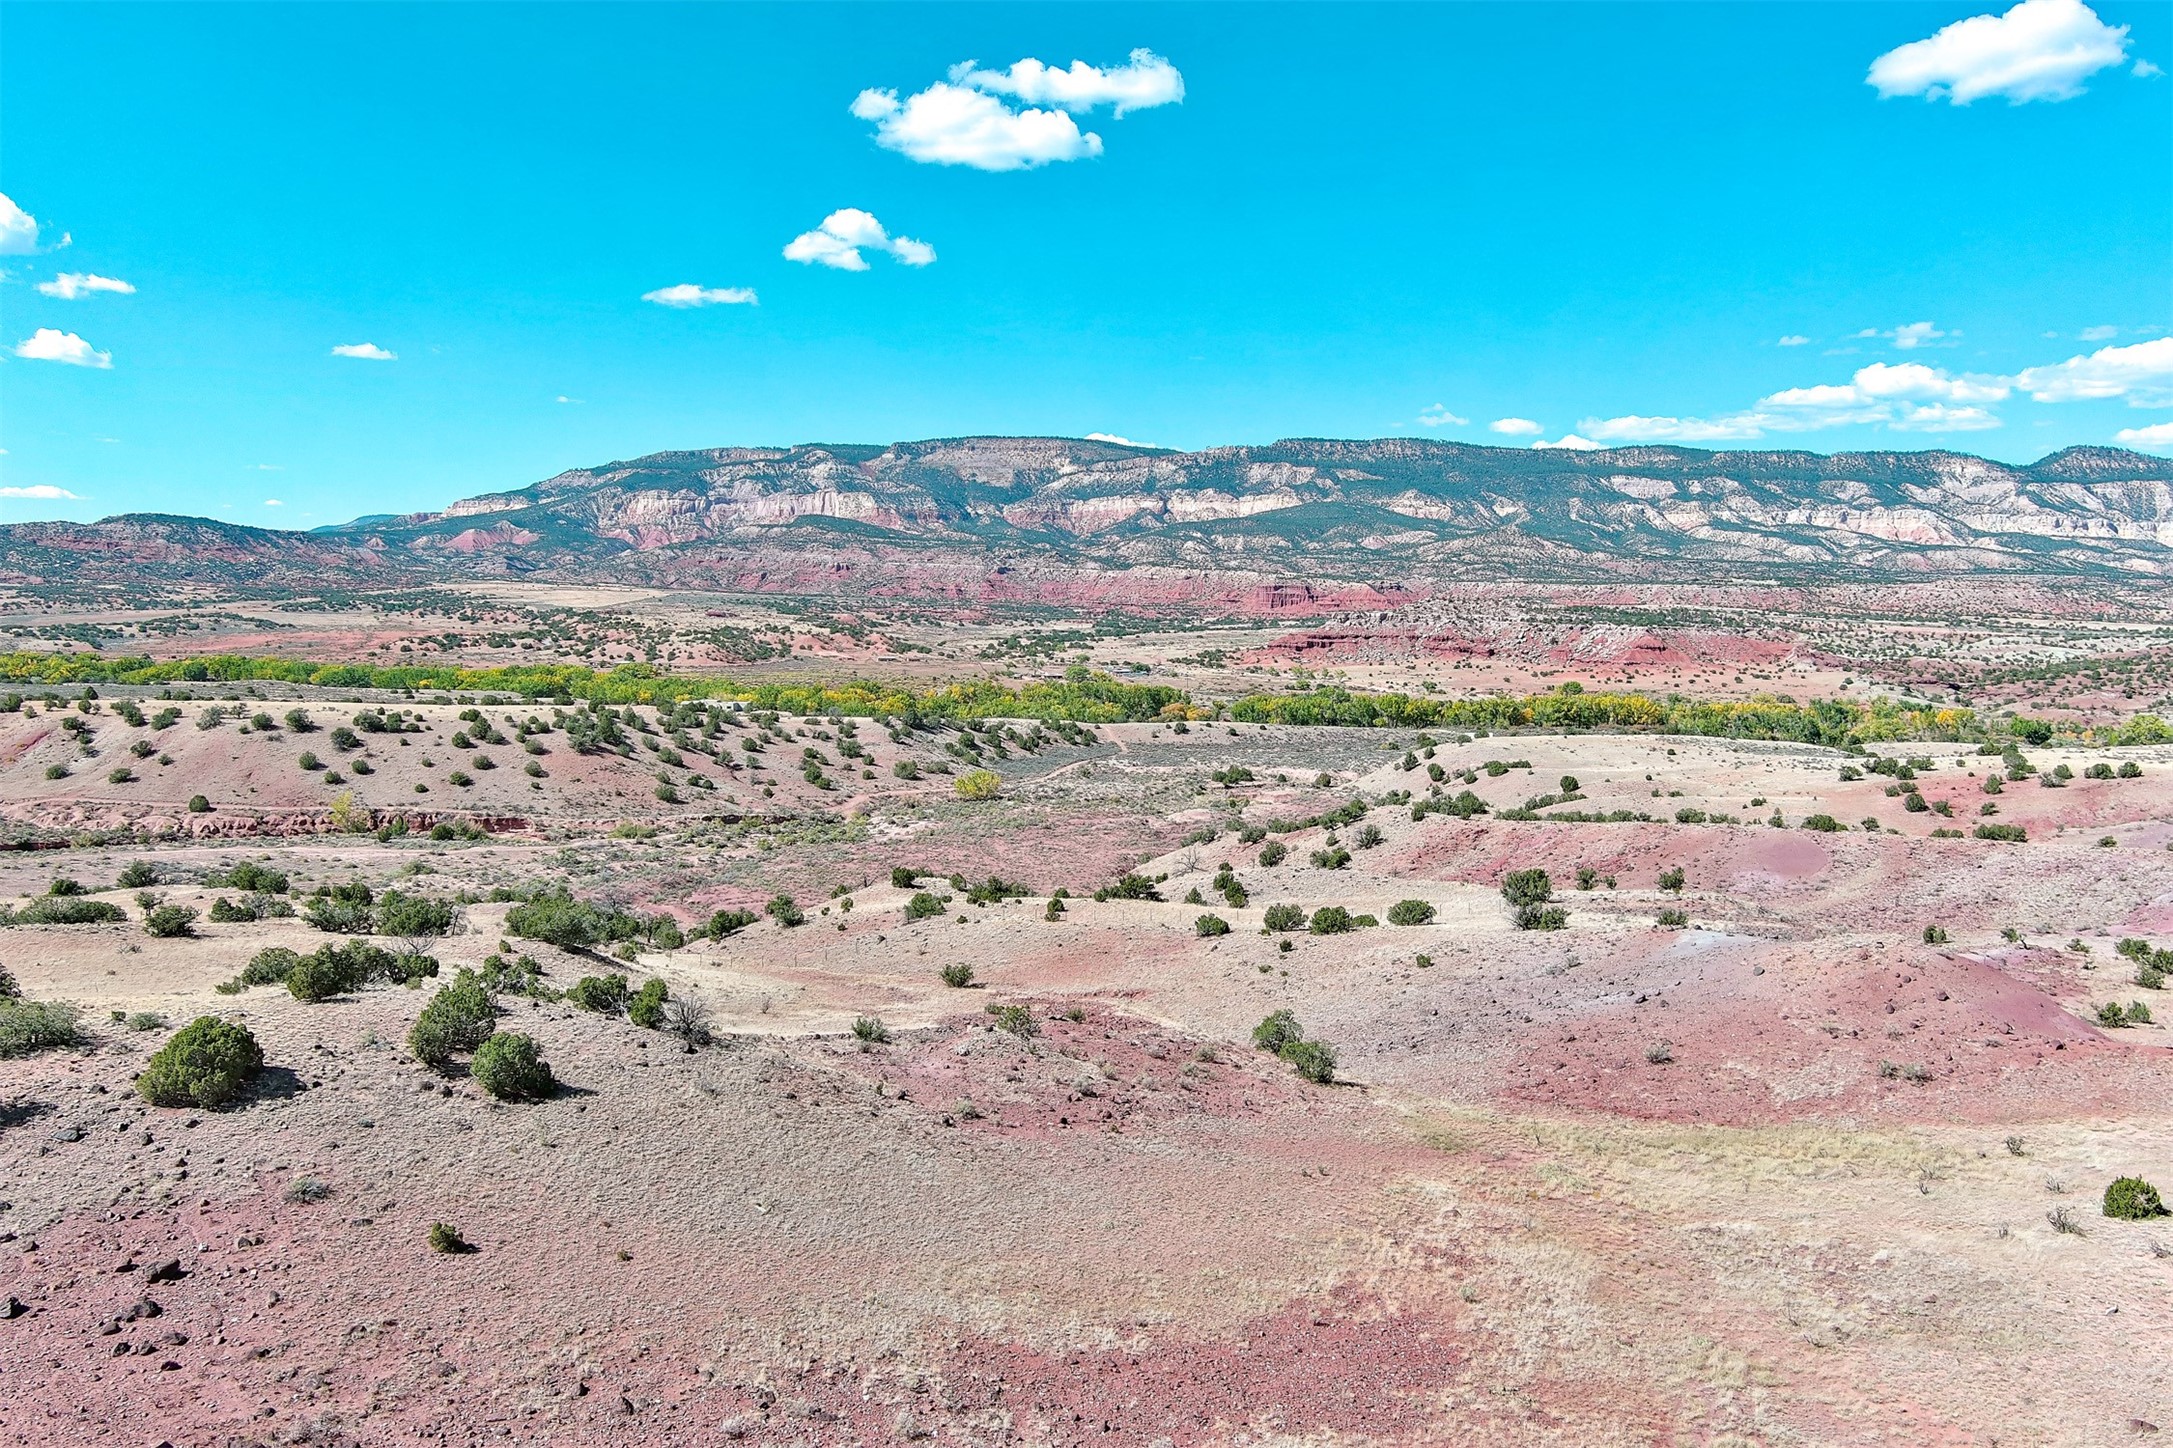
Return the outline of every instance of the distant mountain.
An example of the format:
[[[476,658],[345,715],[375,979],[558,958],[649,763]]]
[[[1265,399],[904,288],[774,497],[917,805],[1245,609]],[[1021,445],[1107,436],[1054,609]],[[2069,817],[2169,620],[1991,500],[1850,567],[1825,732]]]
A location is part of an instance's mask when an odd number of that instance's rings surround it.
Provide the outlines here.
[[[735,590],[1051,601],[1176,602],[1239,599],[1256,589],[1296,588],[1362,598],[1455,579],[1900,578],[1988,572],[2145,578],[2173,574],[2173,461],[2110,448],[2070,448],[2022,468],[1946,451],[1823,454],[1642,447],[1586,451],[1497,448],[1415,439],[1285,441],[1188,453],[1069,438],[990,438],[669,452],[567,472],[515,491],[470,498],[444,510],[287,533],[156,515],[0,527],[0,581],[155,581],[279,587],[365,586],[495,575],[601,579]]]

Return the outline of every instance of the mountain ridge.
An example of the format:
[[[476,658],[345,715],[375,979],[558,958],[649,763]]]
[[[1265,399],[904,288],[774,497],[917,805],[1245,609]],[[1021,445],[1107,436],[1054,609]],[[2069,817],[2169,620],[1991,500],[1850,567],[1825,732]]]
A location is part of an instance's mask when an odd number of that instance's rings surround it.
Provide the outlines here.
[[[2173,573],[2173,461],[2108,447],[2069,447],[2019,466],[1952,451],[1703,450],[1654,445],[1588,450],[1508,448],[1422,438],[1300,439],[1187,451],[1086,439],[976,436],[899,442],[669,450],[564,471],[524,487],[460,499],[445,508],[289,531],[162,514],[120,514],[94,523],[0,524],[0,580],[24,584],[133,572],[168,583],[395,584],[460,576],[547,576],[761,591],[1007,596],[1023,582],[1036,595],[1116,574],[1221,580],[1244,587],[1290,582],[1399,587],[1453,579],[1804,576],[1871,579],[1992,572],[2157,577]]]

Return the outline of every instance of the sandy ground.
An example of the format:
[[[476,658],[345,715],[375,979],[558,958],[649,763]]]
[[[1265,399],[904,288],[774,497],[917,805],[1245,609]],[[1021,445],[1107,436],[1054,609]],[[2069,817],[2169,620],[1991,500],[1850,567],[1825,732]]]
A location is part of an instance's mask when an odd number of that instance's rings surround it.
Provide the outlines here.
[[[470,844],[304,833],[0,854],[0,893],[18,904],[64,872],[128,910],[124,924],[0,930],[0,956],[29,996],[81,1004],[91,1044],[0,1063],[0,1293],[21,1305],[0,1327],[0,1440],[19,1443],[1542,1444],[2107,1444],[2173,1426],[2173,1227],[2102,1218],[2104,1184],[2132,1172],[2173,1190],[2173,1037],[2162,1024],[2101,1031],[2096,1006],[2146,997],[2112,947],[2125,934],[2173,945],[2173,750],[2030,752],[2038,767],[2137,760],[2141,779],[2010,785],[1995,801],[2026,845],[1931,836],[1976,821],[1988,758],[1928,745],[1920,789],[1956,814],[1906,813],[1879,776],[1844,783],[1833,751],[1722,741],[1597,736],[1473,739],[1403,770],[1409,735],[1224,727],[1105,727],[1097,744],[1006,759],[1004,797],[975,807],[889,773],[893,755],[941,756],[864,730],[879,766],[843,800],[806,791],[738,823],[650,810],[653,838],[604,829],[655,771],[554,753],[518,827]],[[381,986],[312,1006],[276,988],[214,993],[258,948],[326,940],[298,919],[202,926],[196,939],[147,938],[118,869],[149,859],[170,901],[208,905],[205,870],[265,855],[307,887],[352,878],[444,895],[544,883],[687,920],[789,889],[809,915],[620,966],[711,1007],[719,1043],[697,1052],[622,1020],[508,996],[505,1026],[535,1035],[567,1089],[546,1103],[506,1105],[410,1060],[404,1038],[428,993]],[[129,1084],[171,1025],[133,1030],[110,1012],[229,1016],[258,1034],[272,1068],[249,1101],[220,1113],[148,1109]],[[182,721],[174,784],[301,813],[289,748]],[[1576,824],[1410,816],[1383,795],[1427,788],[1426,762],[1501,810],[1578,778],[1584,810],[1643,809],[1665,823]],[[0,723],[0,774],[18,819],[88,807],[91,791],[44,793],[37,719]],[[1309,863],[1326,829],[1283,829],[1289,857],[1269,868],[1236,825],[1296,821],[1354,798],[1375,801],[1335,870]],[[1405,898],[1434,905],[1432,923],[1322,936],[1262,931],[1271,903],[1376,913]],[[1253,1025],[1281,1008],[1339,1051],[1337,1084],[1311,1085],[1248,1043]],[[936,877],[946,913],[909,924],[893,865],[1023,882],[1030,898],[974,907]],[[1568,928],[1517,932],[1497,888],[1508,869],[1548,869]],[[474,900],[436,952],[449,970],[498,949],[507,907]],[[559,988],[615,964],[522,941]],[[1161,901],[1078,899],[1129,868],[1160,877]],[[431,1254],[431,1222],[457,1223],[478,1252]],[[988,1004],[1028,1006],[1031,1038],[996,1030]],[[1251,894],[1239,909],[1211,885],[1226,861]],[[1738,824],[1673,824],[1681,808],[1737,814]],[[99,715],[101,767],[129,734]],[[854,1040],[860,1016],[887,1023],[888,1045]],[[330,1185],[324,1201],[287,1199],[302,1176]],[[1835,835],[1799,828],[1821,811],[1853,826]],[[1207,777],[1234,762],[1257,776],[1233,787]]]

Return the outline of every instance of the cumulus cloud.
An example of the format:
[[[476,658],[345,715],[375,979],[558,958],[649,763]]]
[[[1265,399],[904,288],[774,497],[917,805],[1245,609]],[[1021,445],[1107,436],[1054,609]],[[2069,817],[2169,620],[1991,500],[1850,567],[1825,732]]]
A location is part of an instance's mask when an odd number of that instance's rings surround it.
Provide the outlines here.
[[[1022,59],[1002,72],[979,69],[972,60],[951,68],[949,81],[984,91],[1011,95],[1029,105],[1046,104],[1077,114],[1109,104],[1116,119],[1131,111],[1182,102],[1185,92],[1183,78],[1172,64],[1145,48],[1134,48],[1125,65],[1104,70],[1075,60],[1068,69],[1057,69],[1032,58]]]
[[[331,355],[341,357],[365,360],[388,361],[397,360],[397,354],[373,343],[336,344],[331,350]]]
[[[683,283],[643,293],[641,300],[672,308],[697,308],[718,305],[758,305],[758,298],[752,288],[707,288],[691,283]]]
[[[2155,448],[2173,448],[2173,421],[2136,428],[2122,429],[2114,434],[2114,441],[2128,446]]]
[[[23,210],[5,194],[0,194],[0,255],[26,255],[37,251],[40,226],[35,218]]]
[[[1580,430],[1594,439],[1640,442],[1700,442],[1747,439],[1760,436],[1769,419],[1754,413],[1741,413],[1710,419],[1687,417],[1631,415],[1608,419],[1586,418],[1579,423]]]
[[[1541,425],[1533,420],[1517,417],[1503,417],[1488,423],[1489,430],[1498,434],[1513,436],[1535,436],[1542,431]]]
[[[1031,108],[1017,112],[997,98],[977,90],[940,83],[900,101],[894,91],[865,90],[850,107],[854,116],[876,123],[876,143],[921,162],[972,167],[988,171],[1011,171],[1101,155],[1104,146],[1098,133],[1083,132],[1069,112]]]
[[[60,273],[49,281],[37,283],[37,290],[44,295],[66,300],[72,300],[98,293],[133,295],[136,291],[135,286],[125,281],[93,274]]]
[[[1812,340],[1806,336],[1798,334],[1789,334],[1778,339],[1776,345],[1783,347],[1794,347],[1808,344]]]
[[[1904,415],[1901,403],[1960,406],[2006,399],[2011,389],[2006,378],[1956,376],[1918,362],[1896,364],[1876,363],[1857,370],[1849,383],[1785,389],[1760,399],[1758,406],[1766,430],[1801,430],[1854,423],[1893,422]]]
[[[912,238],[890,236],[874,215],[854,207],[832,212],[816,229],[797,236],[782,250],[785,259],[851,271],[865,271],[870,268],[862,252],[869,250],[885,251],[901,263],[916,267],[929,265],[937,259],[933,247]]]
[[[1160,449],[1161,445],[1140,442],[1115,434],[1100,432],[1091,432],[1086,435],[1087,440],[1130,447]]]
[[[95,350],[78,335],[50,328],[40,328],[28,339],[18,344],[14,350],[18,357],[100,369],[111,369],[111,353]]]
[[[1550,442],[1543,439],[1535,440],[1530,446],[1535,450],[1563,449],[1580,451],[1600,450],[1604,445],[1571,432],[1557,440]]]
[[[1115,119],[1132,111],[1183,101],[1183,79],[1173,65],[1145,49],[1134,49],[1126,65],[1104,69],[1076,61],[1062,70],[1028,57],[1001,71],[981,69],[971,60],[952,67],[947,79],[901,100],[895,90],[865,89],[851,103],[851,114],[875,125],[877,143],[917,161],[996,171],[1012,171],[1101,155],[1104,144],[1098,134],[1080,129],[1075,116],[1108,105]],[[1025,108],[1016,110],[999,96],[1015,97]]]
[[[2108,26],[2080,0],[2022,0],[2003,14],[1974,16],[1948,25],[1927,39],[1905,44],[1874,59],[1866,77],[1883,98],[1914,95],[1961,105],[1997,95],[2016,105],[2034,101],[2065,101],[2083,93],[2082,81],[2102,69],[2119,64],[2126,58],[2128,28]]]
[[[2133,406],[2173,405],[2173,335],[2124,347],[2107,347],[2085,356],[2079,355],[2054,365],[2025,369],[2014,381],[2040,403],[2124,398]]]
[[[1436,403],[1424,408],[1416,420],[1424,427],[1457,426],[1468,425],[1469,419],[1455,414],[1447,409],[1444,404]]]
[[[58,486],[46,484],[23,486],[0,486],[0,498],[40,500],[79,500],[78,495]]]

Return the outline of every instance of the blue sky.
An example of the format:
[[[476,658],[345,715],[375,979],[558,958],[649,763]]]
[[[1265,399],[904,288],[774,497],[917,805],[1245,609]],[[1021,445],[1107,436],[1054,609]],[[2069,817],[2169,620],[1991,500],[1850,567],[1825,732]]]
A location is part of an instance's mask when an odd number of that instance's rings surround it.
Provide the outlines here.
[[[1184,448],[1301,435],[1441,437],[1518,446],[1575,438],[1819,449],[1945,446],[2013,460],[2115,439],[2173,452],[2173,76],[2173,11],[2164,5],[1948,4],[1203,6],[7,6],[0,64],[0,521],[161,510],[290,527],[418,508],[660,448],[1009,433],[1106,434]]]

